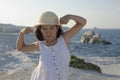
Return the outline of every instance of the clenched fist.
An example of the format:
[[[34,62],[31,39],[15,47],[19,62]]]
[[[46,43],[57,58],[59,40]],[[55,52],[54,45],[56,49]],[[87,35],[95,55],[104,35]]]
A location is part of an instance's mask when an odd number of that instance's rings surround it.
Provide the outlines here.
[[[23,28],[20,32],[27,35],[28,34],[34,31],[29,27],[25,27],[27,28]]]

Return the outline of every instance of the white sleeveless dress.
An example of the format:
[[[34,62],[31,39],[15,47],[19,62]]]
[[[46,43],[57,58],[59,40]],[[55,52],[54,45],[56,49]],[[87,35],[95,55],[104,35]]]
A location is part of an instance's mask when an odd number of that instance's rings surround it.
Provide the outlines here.
[[[40,46],[39,44],[40,49],[39,53],[40,51],[39,63],[38,65],[34,70],[31,77],[31,80],[67,80],[68,78],[68,72],[69,66],[70,56],[69,51],[64,40],[63,36],[61,36],[57,39],[57,43],[53,46],[49,46],[51,47],[46,46],[43,41],[40,41]]]

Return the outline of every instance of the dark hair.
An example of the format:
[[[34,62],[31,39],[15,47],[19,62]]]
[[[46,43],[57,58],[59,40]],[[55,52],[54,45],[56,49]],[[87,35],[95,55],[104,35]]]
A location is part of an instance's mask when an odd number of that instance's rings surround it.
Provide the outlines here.
[[[33,26],[35,27],[35,34],[36,38],[40,41],[44,41],[45,40],[42,34],[41,29],[41,25],[37,25]],[[60,28],[58,29],[56,37],[58,38],[59,36],[63,34],[63,31],[59,25],[56,26]]]

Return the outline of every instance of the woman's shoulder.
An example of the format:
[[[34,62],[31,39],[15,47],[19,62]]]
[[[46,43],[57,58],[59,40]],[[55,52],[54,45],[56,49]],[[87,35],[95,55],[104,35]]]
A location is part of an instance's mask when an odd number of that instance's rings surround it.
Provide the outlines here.
[[[60,37],[62,38],[67,46],[68,48],[69,44],[69,41],[65,35],[63,33]]]

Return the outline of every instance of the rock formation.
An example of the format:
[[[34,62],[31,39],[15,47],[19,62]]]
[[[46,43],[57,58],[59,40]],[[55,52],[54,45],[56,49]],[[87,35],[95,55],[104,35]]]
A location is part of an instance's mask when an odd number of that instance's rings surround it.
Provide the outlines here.
[[[108,41],[101,38],[101,35],[97,33],[95,33],[92,31],[87,31],[89,32],[85,32],[82,36],[80,40],[81,43],[85,43],[98,44],[110,44],[112,43]]]

